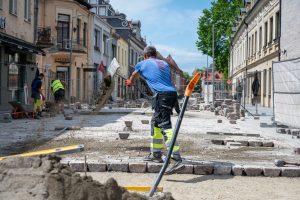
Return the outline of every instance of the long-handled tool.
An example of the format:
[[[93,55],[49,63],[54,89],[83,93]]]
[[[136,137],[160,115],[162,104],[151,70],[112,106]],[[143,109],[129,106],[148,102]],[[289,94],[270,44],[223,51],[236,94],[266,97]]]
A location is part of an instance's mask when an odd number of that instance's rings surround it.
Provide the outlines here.
[[[300,163],[294,163],[286,162],[283,160],[275,160],[274,162],[275,166],[280,167],[284,167],[286,165],[291,165],[300,166]]]
[[[192,79],[189,83],[186,89],[185,93],[185,97],[184,99],[182,108],[178,118],[176,124],[174,131],[174,134],[171,141],[170,147],[167,154],[166,158],[163,165],[155,182],[150,192],[149,196],[152,197],[164,174],[167,168],[176,140],[181,124],[188,101],[195,87],[201,76],[200,72],[199,74],[198,72]]]

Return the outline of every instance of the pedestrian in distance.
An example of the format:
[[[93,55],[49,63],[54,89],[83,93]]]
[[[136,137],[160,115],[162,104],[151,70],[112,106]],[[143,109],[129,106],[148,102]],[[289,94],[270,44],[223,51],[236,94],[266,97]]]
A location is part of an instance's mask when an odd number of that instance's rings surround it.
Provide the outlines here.
[[[171,80],[171,75],[170,66],[164,61],[157,58],[157,53],[156,48],[152,46],[149,46],[144,49],[144,60],[136,64],[135,70],[131,75],[129,79],[125,81],[127,86],[132,86],[135,82],[139,76],[142,76],[146,81],[153,93],[152,108],[154,111],[151,122],[151,145],[150,143],[151,150],[150,154],[144,158],[144,161],[151,161],[159,163],[163,163],[162,156],[162,149],[165,143],[168,149],[169,148],[173,135],[173,131],[171,121],[171,116],[172,110],[176,104],[177,100],[177,94],[176,89],[173,84]],[[165,174],[171,174],[183,168],[182,159],[180,153],[180,147],[176,141],[171,157],[174,162],[171,162],[168,167]]]
[[[56,110],[57,114],[58,113],[62,112],[60,113],[64,114],[64,104],[65,94],[65,90],[63,85],[59,79],[54,79],[56,80],[52,80],[51,85],[51,89],[54,95],[56,106],[55,104]]]
[[[241,84],[240,80],[238,80],[238,83],[236,87],[236,99],[237,99],[240,104],[241,102],[241,100],[243,92],[243,86]]]
[[[253,105],[256,105],[257,104],[258,96],[260,85],[258,78],[258,76],[257,72],[255,72],[254,77],[254,79],[252,85],[253,101]]]
[[[41,89],[42,87],[42,79],[44,78],[44,74],[42,73],[41,72],[38,76],[33,79],[31,86],[31,98],[33,98],[34,104],[33,117],[36,119],[38,119],[43,116],[42,115],[43,100],[45,99]]]

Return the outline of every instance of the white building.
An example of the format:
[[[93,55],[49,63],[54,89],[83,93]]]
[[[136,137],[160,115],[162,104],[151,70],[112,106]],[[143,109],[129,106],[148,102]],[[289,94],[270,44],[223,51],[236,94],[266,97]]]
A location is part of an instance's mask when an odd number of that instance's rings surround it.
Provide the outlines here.
[[[239,79],[242,81],[244,88],[244,97],[242,101],[249,105],[252,100],[252,92],[251,87],[254,77],[254,73],[258,72],[259,83],[260,81],[259,102],[263,107],[272,107],[273,103],[272,90],[272,61],[278,61],[279,55],[279,39],[280,15],[279,8],[280,10],[279,0],[267,0],[255,1],[245,0],[245,8],[241,9],[240,15],[237,19],[236,26],[232,28],[233,33],[232,37],[230,55],[230,75],[233,81],[233,87],[234,89]]]

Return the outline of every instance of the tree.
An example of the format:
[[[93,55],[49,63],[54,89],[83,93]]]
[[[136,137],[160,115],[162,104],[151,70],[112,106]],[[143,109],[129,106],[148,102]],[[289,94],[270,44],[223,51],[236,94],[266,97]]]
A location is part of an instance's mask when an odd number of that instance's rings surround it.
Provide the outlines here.
[[[215,55],[215,66],[217,70],[224,73],[225,77],[229,76],[228,75],[228,68],[230,48],[230,42],[231,28],[234,27],[234,23],[242,5],[243,0],[219,0],[211,2],[211,8],[203,10],[203,15],[199,18],[197,34],[198,34],[198,40],[196,43],[198,49],[204,54],[206,54],[212,57],[212,28],[214,24]]]

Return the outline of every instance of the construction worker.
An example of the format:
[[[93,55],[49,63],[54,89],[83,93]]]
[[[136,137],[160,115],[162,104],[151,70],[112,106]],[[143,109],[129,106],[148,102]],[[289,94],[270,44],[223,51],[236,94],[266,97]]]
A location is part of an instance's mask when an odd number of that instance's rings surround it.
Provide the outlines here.
[[[63,102],[65,97],[65,90],[63,85],[59,79],[55,79],[57,80],[52,80],[51,85],[51,89],[54,95],[55,100],[57,108],[56,106],[56,110],[58,114],[59,113],[61,112],[63,115],[64,111],[64,106]]]
[[[40,73],[32,82],[31,86],[31,90],[32,92],[31,97],[33,98],[34,102],[34,112],[33,116],[35,119],[39,119],[39,117],[42,117],[42,111],[44,96],[42,93],[41,86],[42,88],[42,79],[44,78],[44,74],[42,73]],[[38,112],[37,110],[38,108]]]
[[[240,80],[238,80],[238,85],[236,87],[236,98],[241,105],[241,100],[243,92],[243,86],[241,84]]]
[[[154,94],[153,98],[152,107],[155,111],[152,118],[151,123],[151,151],[149,155],[143,159],[146,161],[151,161],[159,163],[163,163],[162,156],[162,149],[165,141],[166,146],[169,148],[173,135],[173,131],[171,121],[171,114],[174,107],[177,101],[177,94],[176,89],[173,85],[171,81],[171,73],[169,65],[164,61],[157,59],[157,55],[156,48],[152,46],[149,46],[144,49],[144,60],[136,64],[135,70],[132,74],[129,79],[125,81],[127,86],[132,86],[140,75],[145,79],[148,85]],[[167,174],[171,174],[183,168],[182,159],[179,150],[179,146],[176,142],[171,157],[176,163],[172,162],[168,167],[165,173]]]

